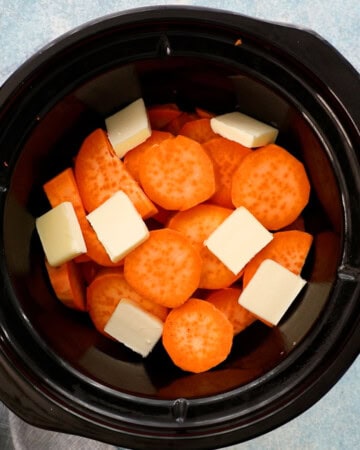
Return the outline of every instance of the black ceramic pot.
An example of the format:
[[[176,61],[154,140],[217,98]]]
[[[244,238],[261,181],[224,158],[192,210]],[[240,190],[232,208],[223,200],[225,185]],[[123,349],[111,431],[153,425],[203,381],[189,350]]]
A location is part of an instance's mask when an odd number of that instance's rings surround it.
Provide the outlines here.
[[[360,138],[359,75],[331,46],[310,32],[214,10],[170,7],[138,10],[105,18],[66,35],[38,53],[15,72],[0,90],[0,212],[1,218],[0,399],[24,420],[38,426],[81,435],[135,449],[158,449],[175,448],[200,449],[220,447],[247,440],[283,424],[316,402],[343,374],[359,352],[360,190],[359,160]],[[141,94],[147,103],[177,102],[181,108],[190,110],[197,106],[219,113],[239,109],[280,128],[279,142],[304,162],[312,184],[311,200],[303,215],[306,229],[314,235],[314,244],[303,274],[310,281],[279,327],[272,329],[257,323],[236,338],[232,353],[222,365],[204,374],[190,375],[173,367],[160,344],[145,361],[96,333],[85,315],[65,309],[55,298],[44,273],[43,258],[34,228],[34,218],[49,208],[40,186],[48,179],[70,164],[84,137],[97,126],[104,126],[104,118]]]

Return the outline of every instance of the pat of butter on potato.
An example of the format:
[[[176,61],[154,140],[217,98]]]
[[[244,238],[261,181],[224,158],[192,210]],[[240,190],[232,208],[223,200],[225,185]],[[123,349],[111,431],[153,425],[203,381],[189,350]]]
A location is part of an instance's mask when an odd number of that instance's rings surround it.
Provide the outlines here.
[[[306,283],[304,279],[290,271],[278,263],[269,259],[265,259],[260,265],[256,272],[242,292],[239,298],[239,304],[260,318],[273,325],[277,325]]]
[[[104,247],[111,261],[117,262],[127,255],[131,251],[147,239],[149,235],[148,229],[145,223],[128,196],[122,191],[118,191],[93,211],[86,216],[94,230],[99,240]]]
[[[239,207],[232,212],[214,231],[204,242],[204,245],[231,271],[237,275],[252,258],[273,239],[273,235],[244,207]]]
[[[145,310],[132,300],[125,298],[121,299],[107,323],[104,329],[108,334],[132,350],[144,357],[148,356],[151,351],[159,340],[162,335],[163,329],[163,322],[158,318]]]
[[[73,206],[71,202],[63,202],[36,219],[35,224],[48,264],[54,267],[59,266],[64,263],[87,251],[86,246],[78,220]]]
[[[263,146],[275,142],[279,131],[273,127],[238,111],[216,116],[210,120],[210,124],[213,131],[223,137],[241,144],[247,147],[251,148]]]
[[[105,119],[105,123],[107,130],[109,140],[112,145],[117,156],[121,158],[130,150],[145,141],[151,134],[151,129],[143,99],[140,98],[121,110]]]

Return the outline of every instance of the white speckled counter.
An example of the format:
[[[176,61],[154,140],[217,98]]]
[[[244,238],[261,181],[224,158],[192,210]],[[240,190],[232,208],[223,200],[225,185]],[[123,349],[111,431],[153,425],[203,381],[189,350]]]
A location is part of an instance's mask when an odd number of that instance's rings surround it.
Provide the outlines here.
[[[53,2],[46,0],[0,0],[0,86],[13,71],[32,54],[58,36],[88,21],[107,14],[140,6],[173,4],[205,6],[224,9],[267,20],[292,24],[315,31],[332,44],[360,71],[360,9],[358,0],[333,0],[329,3],[322,0],[272,0],[260,1],[242,0],[174,1],[170,2],[162,0],[154,1],[76,0],[60,0]],[[265,435],[248,442],[227,448],[234,450],[250,450],[254,449],[277,450],[351,450],[359,447],[360,431],[358,420],[360,413],[360,358],[352,366],[337,384],[316,404],[300,416],[283,426]],[[86,449],[90,450],[104,448],[101,444],[76,438],[63,438],[60,446],[60,440],[53,439],[52,432],[39,431],[28,435],[30,439],[24,448],[31,450],[58,450],[64,448],[71,450]],[[12,449],[6,409],[0,402],[0,449]],[[26,434],[25,428],[19,428]]]

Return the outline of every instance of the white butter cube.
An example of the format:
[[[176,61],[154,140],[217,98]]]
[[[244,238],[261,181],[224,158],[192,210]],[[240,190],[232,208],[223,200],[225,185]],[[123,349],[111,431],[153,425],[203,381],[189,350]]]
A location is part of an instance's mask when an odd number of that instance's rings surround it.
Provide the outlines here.
[[[116,154],[121,158],[130,150],[145,141],[151,134],[151,129],[143,99],[140,98],[113,115],[105,119],[108,136]]]
[[[264,247],[273,239],[273,235],[244,207],[239,207],[232,212],[214,231],[203,244],[231,271],[237,275],[249,261]]]
[[[87,251],[86,246],[78,220],[71,202],[63,202],[36,219],[36,228],[40,238],[48,263],[52,266],[58,266]]]
[[[241,144],[247,147],[252,148],[274,143],[277,137],[278,133],[277,129],[245,114],[238,112],[232,112],[212,118],[210,122],[212,130],[223,137]]]
[[[149,236],[149,232],[147,226],[129,198],[123,191],[118,191],[93,211],[87,215],[87,217],[99,240],[104,247],[111,261],[116,262],[120,260],[136,247],[146,240]]]
[[[160,319],[146,311],[134,302],[128,299],[121,299],[115,310],[104,328],[105,332],[132,350],[145,357],[149,354],[162,335],[163,329],[163,323]]]
[[[305,285],[306,281],[300,277],[273,260],[267,259],[262,262],[254,275],[239,297],[239,304],[257,316],[274,325],[277,325],[294,300]]]

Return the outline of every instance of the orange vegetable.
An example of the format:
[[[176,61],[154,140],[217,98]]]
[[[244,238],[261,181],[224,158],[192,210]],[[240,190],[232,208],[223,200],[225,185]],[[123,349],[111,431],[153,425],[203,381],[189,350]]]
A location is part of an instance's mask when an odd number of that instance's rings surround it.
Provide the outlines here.
[[[177,135],[179,134],[179,130],[183,127],[183,125],[189,121],[190,121],[198,119],[198,117],[195,113],[182,112],[179,116],[173,119],[165,128],[165,130],[173,134],[173,135]]]
[[[146,310],[160,318],[161,320],[165,320],[167,313],[167,309],[146,299],[136,292],[127,282],[124,276],[122,269],[116,268],[105,269],[97,274],[87,289],[86,298],[87,296],[87,308],[92,321],[98,331],[106,335],[104,328],[114,311],[119,302],[122,298],[126,298],[135,301]]]
[[[243,289],[237,288],[227,288],[213,291],[205,300],[211,303],[221,311],[223,312],[228,319],[233,324],[234,335],[238,334],[250,325],[256,320],[255,316],[239,304],[238,299]]]
[[[201,118],[195,120],[189,121],[184,124],[178,132],[178,134],[188,137],[200,143],[204,143],[214,138],[218,137],[218,134],[213,131],[210,125],[210,118]]]
[[[244,268],[243,285],[245,287],[255,273],[261,262],[267,259],[271,259],[277,262],[289,270],[298,275],[300,274],[311,246],[313,238],[309,233],[297,230],[291,230],[287,231],[274,232],[272,241],[257,254]]]
[[[125,167],[134,179],[138,182],[140,181],[139,176],[140,163],[141,155],[150,147],[155,144],[157,144],[166,139],[173,137],[173,135],[169,132],[153,130],[150,137],[146,141],[139,145],[134,148],[125,154],[124,159],[124,163]]]
[[[179,109],[176,104],[168,103],[170,104],[166,104],[156,105],[152,106],[147,109],[148,116],[151,128],[154,130],[160,130],[170,123],[171,121],[175,119],[183,113]]]
[[[198,287],[201,271],[201,258],[198,252],[192,245],[188,238],[176,231],[168,228],[151,231],[148,239],[125,257],[124,268],[125,277],[128,282],[138,293],[152,301],[170,308],[176,307],[184,303]]]
[[[51,285],[57,298],[67,307],[81,311],[86,311],[86,306],[85,283],[78,265],[73,261],[69,261],[57,267],[50,266],[46,260],[45,265]]]
[[[201,373],[219,365],[230,353],[234,336],[258,319],[238,303],[239,296],[264,259],[273,259],[296,274],[300,274],[312,243],[312,236],[304,231],[304,224],[301,214],[309,199],[310,184],[302,163],[284,149],[274,144],[253,150],[221,137],[212,131],[210,124],[213,113],[196,107],[194,113],[183,112],[174,103],[147,107],[148,117],[153,130],[151,136],[144,142],[127,153],[122,161],[116,155],[104,130],[98,128],[85,138],[74,161],[74,171],[70,167],[44,184],[44,190],[53,208],[64,201],[72,201],[86,242],[88,252],[57,268],[46,265],[50,282],[56,295],[66,306],[88,312],[96,329],[107,337],[104,328],[122,297],[131,299],[164,322],[162,341],[165,349],[176,366],[188,372]],[[148,239],[129,253],[123,260],[116,264],[111,261],[86,218],[86,213],[94,210],[118,190],[126,192],[151,230]],[[273,240],[248,263],[240,274],[235,275],[214,255],[204,246],[204,242],[217,227],[239,206],[244,206],[270,230],[275,231]],[[242,276],[244,281],[241,289],[236,283]],[[319,239],[325,244],[328,239]]]
[[[234,206],[232,202],[231,193],[232,178],[235,171],[246,155],[248,155],[252,150],[238,143],[222,137],[216,137],[203,144],[204,148],[212,158],[217,179],[217,188],[215,193],[211,198],[211,202],[227,208],[233,208]]]
[[[121,265],[122,261],[116,264],[112,262],[87,219],[86,214],[80,196],[72,168],[67,168],[56,176],[44,184],[43,188],[51,206],[54,207],[63,202],[68,201],[72,202],[73,206],[81,228],[87,249],[87,253],[76,258],[75,261],[80,263],[86,260],[86,254],[90,259],[101,265],[108,266]]]
[[[245,157],[233,175],[232,186],[232,202],[236,207],[244,206],[267,228],[271,230],[278,230],[288,225],[297,218],[308,202],[310,191],[310,184],[306,173],[303,164],[282,147],[272,144],[253,151]]]
[[[75,177],[83,204],[87,212],[91,212],[99,206],[116,192],[122,190],[127,194],[140,214],[144,218],[150,217],[157,212],[156,208],[124,166],[123,162],[116,156],[105,132],[101,129],[95,129],[83,142],[75,160]]]
[[[231,350],[233,338],[233,328],[231,323],[221,311],[208,302],[194,298],[191,298],[183,305],[170,311],[165,322],[162,339],[163,344],[168,354],[176,366],[186,371],[197,373],[206,371],[216,366],[225,360]]]
[[[74,259],[74,261],[78,263],[83,263],[92,261],[90,257],[89,257],[87,253],[86,253],[78,255]]]
[[[72,168],[69,167],[61,172],[57,175],[48,181],[43,185],[43,189],[52,208],[53,208],[65,201],[70,201],[73,205],[78,220],[80,216],[85,215],[85,211],[80,196]]]
[[[221,207],[217,205],[207,204],[200,204],[188,210],[176,213],[168,222],[168,227],[176,230],[187,236],[198,250],[203,262],[199,287],[206,289],[218,289],[228,287],[238,279],[242,274],[235,275],[214,255],[202,244],[216,228],[232,213],[231,209]]]
[[[159,145],[150,147],[143,155],[141,159],[140,176],[141,184],[145,192],[151,200],[165,209],[174,210],[184,210],[204,201],[213,195],[215,191],[215,178],[213,164],[210,158],[199,143],[186,137],[180,135],[174,138],[162,141]]]
[[[212,119],[210,118],[215,117],[215,114],[204,109],[196,106],[195,111],[199,118],[205,118]]]

